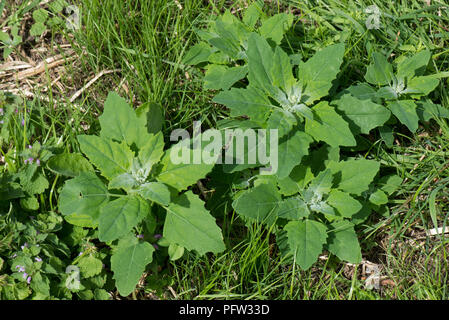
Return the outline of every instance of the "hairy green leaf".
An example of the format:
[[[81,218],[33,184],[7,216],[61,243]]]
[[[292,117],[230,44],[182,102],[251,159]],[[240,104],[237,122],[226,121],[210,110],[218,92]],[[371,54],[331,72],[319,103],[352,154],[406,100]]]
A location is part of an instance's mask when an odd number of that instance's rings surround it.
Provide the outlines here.
[[[380,86],[381,85],[388,85],[393,78],[393,70],[392,65],[388,62],[386,57],[380,53],[374,52],[372,56],[373,62],[368,66],[367,71],[365,77],[366,81],[372,84]]]
[[[138,118],[134,110],[129,105],[124,98],[120,97],[116,92],[110,92],[105,102],[103,114],[99,118],[101,127],[100,136],[104,138],[116,140],[118,142],[125,141],[128,146],[131,146],[135,142],[140,148],[141,135],[146,132],[145,125],[146,123],[144,119]]]
[[[332,82],[336,77],[340,69],[341,63],[342,65],[345,48],[344,43],[339,43],[324,48],[316,53],[308,60],[305,63],[301,63],[298,67],[298,78],[303,86],[303,96],[305,96],[305,104],[311,104],[322,97],[326,96],[332,86]]]
[[[307,219],[302,221],[291,221],[283,228],[287,233],[289,250],[295,256],[295,262],[304,270],[306,270],[312,266],[316,262],[318,257],[322,252],[323,246],[326,242],[327,234],[326,235],[327,230],[326,226],[319,222]]]
[[[65,215],[75,216],[82,215],[85,224],[89,226],[94,226],[98,224],[98,220],[101,208],[109,201],[109,196],[107,188],[101,180],[92,172],[81,172],[78,176],[65,182],[59,197],[59,208],[62,214]]]
[[[57,155],[53,156],[47,163],[48,168],[55,173],[60,174],[65,176],[74,177],[78,175],[82,172],[93,172],[94,170],[92,166],[87,159],[84,158],[81,154],[75,153],[64,153]]]
[[[441,106],[442,105],[435,104],[429,101],[424,101],[426,102],[418,102],[417,109],[417,114],[421,121],[428,121],[432,118],[436,119],[441,118],[449,118],[449,109]]]
[[[112,201],[102,207],[99,219],[99,239],[102,241],[111,241],[119,238],[131,231],[149,212],[150,209],[146,201],[137,196],[125,196]]]
[[[405,59],[398,63],[397,68],[397,77],[401,79],[406,79],[404,78],[410,79],[415,76],[419,76],[423,75],[425,71],[431,57],[431,54],[429,50],[423,50],[416,54],[411,57]]]
[[[307,206],[303,200],[298,197],[293,197],[282,200],[279,204],[279,207],[277,211],[278,217],[281,218],[291,220],[298,220],[305,217],[309,216],[310,212]]]
[[[360,263],[362,258],[360,246],[353,226],[350,222],[344,221],[339,221],[331,224],[332,229],[329,234],[328,241],[328,248],[330,252],[334,254],[339,258],[345,261],[352,263]]]
[[[431,76],[422,76],[418,77],[415,77],[410,80],[407,84],[407,91],[412,93],[416,93],[424,95],[428,95],[429,94],[437,87],[439,83],[439,79]]]
[[[164,226],[163,235],[168,241],[184,247],[189,250],[196,250],[201,256],[207,252],[211,252],[215,253],[222,252],[225,248],[220,228],[216,224],[215,220],[204,207],[204,203],[195,195],[189,191],[172,200],[167,209],[167,214]]]
[[[281,179],[287,177],[295,166],[299,164],[304,156],[308,154],[309,145],[314,141],[310,136],[303,132],[298,130],[295,130],[286,135],[285,138],[281,140],[279,145],[278,160],[279,165],[278,167],[277,176]]]
[[[369,100],[360,100],[348,94],[344,94],[340,99],[335,102],[339,110],[344,113],[344,117],[348,119],[348,123],[355,133],[360,133],[369,134],[370,130],[379,126],[381,126],[390,118],[391,114],[388,109]]]
[[[168,149],[161,161],[162,167],[161,173],[157,176],[157,180],[175,188],[180,191],[186,189],[190,186],[206,176],[211,171],[215,164],[194,164],[192,154],[198,150],[193,150],[187,147],[182,147],[182,141]],[[184,152],[181,150],[185,150],[189,156],[190,163],[183,163],[175,164],[170,157],[173,150],[173,153]]]
[[[340,215],[344,217],[350,218],[362,209],[362,204],[357,200],[352,197],[348,194],[344,192],[337,190],[332,190],[329,195],[327,199],[327,203],[337,210]]]
[[[380,164],[374,160],[358,159],[353,159],[345,161],[329,163],[329,167],[333,173],[337,176],[337,188],[343,191],[351,194],[360,195],[369,188],[369,185],[373,180],[379,170]]]
[[[314,115],[314,120],[306,119],[305,132],[312,136],[316,141],[323,141],[334,147],[343,146],[355,146],[356,142],[349,128],[348,124],[333,108],[329,106],[327,102],[320,102],[312,108]]]
[[[259,29],[260,34],[266,39],[270,39],[276,43],[276,44],[280,44],[285,32],[292,26],[293,20],[293,15],[285,13],[279,13],[263,21],[261,26]]]
[[[147,242],[140,242],[134,237],[129,237],[124,241],[120,241],[117,250],[111,257],[111,268],[114,274],[114,278],[116,282],[116,286],[120,294],[121,295],[126,297],[134,290],[145,269],[146,265],[152,262],[154,249],[152,245]]]
[[[183,58],[182,63],[188,65],[196,65],[203,62],[207,62],[209,57],[215,50],[208,44],[204,42],[200,42],[192,47],[188,51]]]
[[[242,79],[246,76],[248,71],[246,66],[229,67],[221,65],[211,64],[213,65],[208,66],[204,79],[204,88],[207,89],[220,90],[218,89],[226,90],[230,88],[233,84]]]
[[[163,148],[164,150],[164,142],[163,135],[160,131],[156,134],[150,134],[146,142],[139,151],[138,158],[140,162],[144,169],[151,169],[155,164],[159,162],[164,153]]]
[[[213,98],[213,102],[225,105],[227,107],[231,110],[231,116],[249,116],[254,121],[260,121],[264,122],[267,117],[269,111],[271,110],[272,106],[271,102],[265,94],[256,88],[250,86],[245,89],[239,88],[233,88],[230,90],[221,92]]]
[[[398,119],[402,123],[407,126],[410,131],[414,133],[418,129],[418,125],[419,119],[417,112],[417,106],[413,100],[399,100],[395,101],[392,101],[387,104],[388,107],[391,111]]]
[[[132,151],[125,144],[121,144],[105,138],[92,135],[79,135],[78,140],[82,151],[97,168],[101,171],[102,175],[109,179],[112,179],[117,176],[126,172],[130,169],[134,155]]]
[[[165,206],[169,205],[170,201],[170,192],[168,188],[165,184],[158,182],[151,182],[143,184],[138,190],[138,193],[144,198],[148,200],[153,201],[161,205]]]
[[[281,200],[280,194],[275,186],[271,184],[261,184],[246,191],[235,200],[232,205],[236,212],[243,216],[261,222],[272,224],[276,218],[278,206]]]
[[[381,190],[377,190],[371,194],[369,198],[369,201],[374,204],[377,205],[382,205],[387,203],[388,201],[388,196]]]

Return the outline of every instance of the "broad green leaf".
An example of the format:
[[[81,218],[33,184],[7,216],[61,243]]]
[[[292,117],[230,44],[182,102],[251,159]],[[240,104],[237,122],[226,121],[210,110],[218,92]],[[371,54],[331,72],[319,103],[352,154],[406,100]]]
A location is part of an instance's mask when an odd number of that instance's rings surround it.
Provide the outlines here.
[[[353,224],[346,221],[339,221],[331,224],[332,229],[329,233],[328,242],[328,250],[342,260],[352,263],[360,263],[362,258],[361,249],[354,228]]]
[[[81,291],[77,292],[78,297],[82,300],[92,300],[94,299],[94,295],[92,291],[93,290],[88,289],[84,290],[85,288],[86,287],[82,287]]]
[[[61,17],[57,16],[54,16],[49,19],[48,19],[46,23],[50,28],[53,27],[60,25],[61,25],[65,22],[64,21]]]
[[[393,194],[399,187],[402,183],[403,179],[402,178],[398,176],[393,174],[394,175],[383,176],[383,177],[379,179],[378,184],[380,189],[389,195]]]
[[[110,180],[119,175],[125,173],[130,169],[134,155],[132,151],[125,144],[121,144],[105,138],[91,135],[78,135],[78,140],[82,151],[97,168],[101,171],[102,175]]]
[[[229,67],[221,65],[211,64],[213,65],[208,66],[204,79],[204,89],[220,90],[228,90],[233,84],[247,76],[247,67],[245,66]]]
[[[138,183],[136,179],[134,178],[132,174],[128,173],[124,173],[115,177],[110,181],[108,185],[108,189],[123,189],[127,191],[129,191],[139,184]]]
[[[317,177],[313,179],[308,188],[308,190],[312,195],[319,194],[326,194],[330,192],[332,187],[332,183],[334,178],[331,171],[326,169],[326,170],[319,173]]]
[[[49,8],[52,12],[56,14],[57,13],[61,12],[63,9],[69,5],[66,0],[55,0],[49,3]]]
[[[410,79],[415,76],[419,76],[423,75],[430,60],[431,54],[429,50],[424,50],[412,56],[401,61],[397,66],[397,77],[401,79],[406,79],[404,78]]]
[[[149,213],[150,209],[148,203],[144,200],[137,196],[124,196],[110,202],[101,208],[101,211],[99,219],[99,240],[105,242],[117,239],[127,234]]]
[[[280,47],[276,47],[274,52],[272,68],[270,74],[270,78],[273,85],[278,87],[284,90],[288,95],[291,91],[293,86],[296,81],[293,75],[292,68],[289,57]]]
[[[201,256],[207,252],[219,253],[226,249],[223,241],[223,237],[220,229],[217,225],[214,219],[204,207],[204,203],[194,194],[189,191],[172,200],[167,209],[167,214],[164,225],[163,235],[170,243],[174,243],[189,250],[196,250]]]
[[[394,87],[386,86],[385,87],[381,87],[377,92],[376,94],[376,98],[380,99],[391,100],[395,100],[399,97],[399,93],[395,91]]]
[[[249,131],[238,128],[232,132],[232,135],[226,135],[226,131],[223,132],[223,138],[225,150],[224,154],[225,162],[223,166],[224,172],[229,173],[245,170],[251,168],[259,167],[263,166],[267,168],[272,164],[269,163],[262,165],[260,161],[261,160],[259,152],[263,150],[267,151],[267,155],[269,155],[270,149],[269,151],[270,136],[263,134],[264,137],[259,139],[258,134],[254,134],[255,131],[251,130]],[[270,161],[269,157],[268,159],[263,159]]]
[[[378,85],[379,86],[388,84],[392,81],[393,77],[393,70],[392,65],[388,62],[386,57],[378,52],[374,52],[372,57],[374,61],[368,66],[367,71],[365,77],[366,81],[374,85]]]
[[[259,2],[255,0],[245,11],[243,17],[243,23],[252,28],[254,28],[255,25],[259,19],[259,18],[262,12],[263,13],[262,9],[263,5]]]
[[[273,108],[267,122],[267,129],[278,129],[278,138],[281,138],[292,130],[295,125],[297,125],[297,121],[295,116],[292,113],[280,108]]]
[[[162,132],[158,132],[157,134],[150,134],[146,142],[139,151],[138,158],[143,168],[148,170],[154,166],[155,164],[159,162],[164,153],[163,148],[164,150],[164,141]]]
[[[44,9],[40,8],[41,9],[34,10],[32,15],[34,20],[37,22],[43,23],[47,20],[48,16],[48,11]]]
[[[441,118],[449,118],[449,109],[441,106],[442,105],[435,104],[429,101],[425,101],[427,102],[418,102],[417,109],[417,114],[421,121],[428,121],[432,118],[436,119]]]
[[[372,203],[376,205],[382,205],[387,203],[388,201],[388,197],[382,190],[378,189],[370,195],[369,200]]]
[[[163,111],[161,106],[156,103],[148,102],[143,104],[136,109],[136,114],[140,122],[146,125],[146,131],[151,134],[156,134],[162,130],[164,121],[165,121]],[[138,133],[142,135],[139,138],[139,146],[144,146],[148,138],[147,134],[141,134],[142,128],[142,124],[139,124],[139,128],[140,128]]]
[[[46,29],[45,23],[41,22],[37,22],[33,24],[30,29],[30,35],[33,36],[39,36],[43,34]]]
[[[291,221],[283,228],[287,233],[289,249],[295,258],[295,262],[304,270],[306,270],[312,266],[316,262],[318,257],[322,252],[323,246],[326,242],[327,234],[326,235],[327,230],[326,226],[319,222],[307,219],[302,221]]]
[[[39,208],[39,203],[36,197],[32,196],[28,197],[22,198],[20,200],[20,204],[23,209],[28,210],[38,210]]]
[[[248,40],[248,48],[247,52],[248,58],[248,79],[251,85],[263,90],[267,93],[273,95],[273,89],[274,91],[272,75],[273,66],[275,62],[273,50],[264,38],[252,32]]]
[[[336,210],[325,201],[318,201],[314,203],[311,203],[309,206],[311,210],[324,214],[326,219],[329,221],[333,221],[340,218],[337,213]]]
[[[178,245],[174,243],[172,243],[169,245],[168,252],[171,261],[175,261],[182,257],[184,253],[184,247]]]
[[[340,161],[340,147],[332,147],[326,144],[325,144],[320,147],[310,152],[310,155],[306,156],[303,161],[303,165],[311,167],[312,174],[317,175],[326,170],[329,162],[333,161],[337,162]]]
[[[312,120],[314,119],[313,114],[313,113],[310,107],[306,106],[307,105],[300,103],[302,104],[297,104],[293,106],[291,110],[297,114],[307,119]]]
[[[103,264],[101,260],[94,257],[93,255],[89,254],[89,255],[81,257],[77,265],[80,269],[82,277],[85,278],[89,278],[101,273],[101,272],[103,268]]]
[[[165,154],[160,162],[162,166],[161,173],[156,178],[157,180],[175,188],[180,191],[184,190],[199,180],[204,178],[211,171],[215,164],[205,164],[207,163],[197,164],[193,164],[193,153],[202,151],[199,149],[193,150],[187,147],[182,147],[182,140],[181,142],[171,147]],[[182,163],[176,164],[172,161],[171,156],[172,150],[176,155],[178,152],[183,152],[184,149],[189,156],[189,163]]]
[[[52,172],[66,176],[73,177],[77,176],[82,172],[93,172],[94,170],[92,166],[87,159],[84,158],[81,154],[77,153],[64,153],[51,157],[47,164],[47,166]]]
[[[288,134],[280,141],[278,149],[278,164],[279,162],[278,170],[276,174],[280,179],[287,177],[295,166],[299,164],[304,156],[308,154],[309,145],[313,142],[312,138],[304,132],[297,130],[298,131],[293,131]]]
[[[276,187],[271,184],[261,184],[246,191],[235,200],[232,205],[234,209],[238,214],[257,221],[266,223],[269,225],[275,221],[279,204],[281,200],[281,197]]]
[[[349,92],[351,95],[360,100],[371,100],[375,99],[376,95],[376,90],[368,84],[366,83],[360,83],[360,84],[352,86],[348,87],[350,88],[345,89],[345,92]]]
[[[36,173],[25,183],[21,182],[22,186],[22,190],[30,194],[41,194],[49,187],[49,183],[48,181],[42,173]]]
[[[165,206],[169,205],[170,201],[170,192],[168,188],[165,184],[158,182],[151,182],[143,184],[138,190],[138,193],[144,198],[151,201],[155,202],[161,205]]]
[[[98,221],[94,222],[91,216],[87,214],[74,213],[69,215],[65,216],[65,220],[70,224],[74,225],[75,226],[86,228],[96,228],[98,224]]]
[[[351,217],[351,223],[355,224],[353,225],[358,225],[362,223],[371,215],[372,211],[372,205],[368,202],[367,201],[363,203],[362,208],[360,211]]]
[[[98,223],[101,208],[109,201],[109,196],[107,188],[103,183],[94,173],[88,172],[81,172],[78,176],[65,182],[59,197],[59,209],[63,215],[74,215],[75,217],[79,215],[88,216],[82,219],[86,221],[82,224],[90,224],[94,226]]]
[[[314,54],[309,60],[304,63],[301,63],[298,67],[298,78],[303,87],[303,95],[305,98],[305,103],[309,105],[315,101],[327,95],[332,86],[332,82],[336,77],[340,69],[343,59],[345,48],[344,43],[339,43],[327,47]]]
[[[44,300],[44,297],[49,298],[50,294],[50,282],[48,278],[40,272],[37,272],[33,274],[30,285],[30,288],[38,294],[40,294],[40,298],[37,299],[39,300]]]
[[[216,20],[223,22],[226,31],[232,33],[232,37],[237,40],[241,43],[248,39],[249,32],[247,28],[236,15],[231,13],[228,8],[223,15]],[[226,36],[222,32],[221,28],[216,22],[215,26],[215,31],[221,36]]]
[[[208,40],[210,44],[219,49],[232,58],[237,59],[243,59],[242,52],[241,43],[247,35],[245,34],[247,33],[244,27],[239,20],[235,18],[232,14],[225,13],[223,16],[215,21],[215,32],[219,36]]]
[[[131,146],[134,142],[140,147],[139,141],[140,135],[144,132],[146,132],[144,119],[139,119],[133,109],[124,99],[114,92],[110,92],[104,104],[104,109],[103,113],[99,118],[101,128],[100,135],[101,137],[115,140],[119,142],[125,141],[128,146]]]
[[[204,42],[200,42],[189,49],[185,55],[182,60],[182,63],[186,65],[196,65],[203,62],[207,62],[210,55],[216,50],[214,49],[208,44]]]
[[[94,299],[97,300],[111,300],[111,297],[109,293],[104,289],[100,289],[96,288],[94,291]]]
[[[290,61],[292,65],[296,66],[302,63],[303,55],[300,53],[289,54]]]
[[[233,42],[233,41],[228,38],[224,38],[216,37],[215,38],[209,39],[208,42],[217,49],[221,50],[223,52],[230,57],[234,59],[239,59],[243,58],[241,55],[241,51],[238,44]]]
[[[10,41],[10,37],[9,37],[8,33],[1,31],[0,32],[0,42],[1,42],[5,43]]]
[[[293,168],[293,169],[288,177],[278,180],[278,184],[280,189],[280,193],[285,196],[290,196],[296,194],[305,188],[305,187],[314,177],[310,166],[301,164]]]
[[[305,128],[305,132],[312,136],[316,140],[325,142],[333,147],[344,146],[355,146],[356,142],[351,131],[350,131],[348,123],[331,107],[324,101],[319,103],[312,108],[314,115],[314,120],[306,119]]]
[[[245,89],[241,88],[231,88],[231,90],[221,92],[213,98],[213,102],[225,105],[227,107],[231,110],[230,114],[232,117],[241,116],[249,116],[251,120],[264,122],[269,112],[273,106],[265,94],[256,88],[250,86]]]
[[[360,133],[369,134],[370,130],[376,127],[381,126],[390,118],[391,114],[388,109],[369,100],[360,100],[348,94],[344,94],[340,99],[335,102],[339,110],[344,113],[344,115],[348,120],[350,127],[354,128],[355,133]]]
[[[4,48],[3,49],[3,58],[5,61],[14,50],[14,48],[6,47]]]
[[[146,265],[152,262],[154,249],[152,245],[147,242],[140,242],[134,237],[129,237],[128,241],[121,241],[117,249],[111,257],[111,268],[114,274],[113,278],[115,279],[117,288],[120,294],[125,297],[133,292],[142,275],[145,270]]]
[[[428,95],[429,94],[437,87],[439,83],[439,79],[431,76],[421,76],[419,77],[415,77],[410,80],[407,84],[407,92],[416,93],[424,95]]]
[[[352,159],[347,161],[337,162],[330,162],[329,167],[334,175],[338,178],[336,182],[338,189],[351,194],[359,195],[368,189],[370,184],[378,172],[380,167],[380,163],[373,160],[359,159]]]
[[[327,199],[327,203],[337,210],[340,215],[344,217],[350,218],[362,209],[362,204],[348,194],[344,192],[337,190],[332,190],[329,195]]]
[[[419,119],[417,112],[417,106],[413,100],[398,100],[389,102],[388,102],[387,106],[391,111],[398,119],[401,123],[407,126],[409,130],[413,133],[418,129],[418,125]]]
[[[280,44],[285,32],[292,26],[293,20],[293,14],[279,13],[263,21],[261,26],[259,29],[260,34],[265,38],[270,39],[276,43],[276,44]]]
[[[226,65],[230,63],[230,57],[223,52],[219,51],[211,54],[208,59],[208,62],[212,64],[225,65]]]
[[[393,145],[394,140],[394,136],[393,129],[389,126],[385,125],[383,126],[378,128],[380,136],[387,146],[391,148]]]
[[[283,200],[279,203],[279,207],[277,213],[279,218],[291,220],[300,220],[301,218],[308,217],[310,213],[307,206],[303,200],[298,197],[292,197]]]
[[[42,173],[37,171],[38,167],[39,166],[35,163],[29,164],[25,167],[25,170],[19,171],[18,176],[20,180],[20,183],[22,191],[27,193],[31,195],[34,194],[40,194],[44,192],[49,186],[49,182]],[[14,193],[11,183],[8,188],[14,195],[15,191]]]

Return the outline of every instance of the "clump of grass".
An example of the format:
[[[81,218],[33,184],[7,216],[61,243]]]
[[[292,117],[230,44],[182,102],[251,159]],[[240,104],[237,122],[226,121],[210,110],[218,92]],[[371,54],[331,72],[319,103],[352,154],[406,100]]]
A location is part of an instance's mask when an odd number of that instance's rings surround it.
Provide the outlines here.
[[[80,1],[82,12],[82,29],[77,34],[75,44],[79,49],[87,52],[83,60],[84,68],[96,72],[105,69],[121,69],[113,83],[121,90],[120,85],[126,85],[129,100],[138,103],[150,101],[160,103],[164,108],[167,120],[166,129],[180,126],[189,127],[193,119],[211,120],[218,115],[209,101],[207,95],[201,91],[201,85],[196,77],[193,81],[180,62],[184,54],[196,39],[193,29],[194,25],[198,27],[210,16],[210,6],[207,2],[191,0],[182,1],[182,4],[167,0],[157,1],[96,1]],[[105,92],[109,89],[102,87]]]

